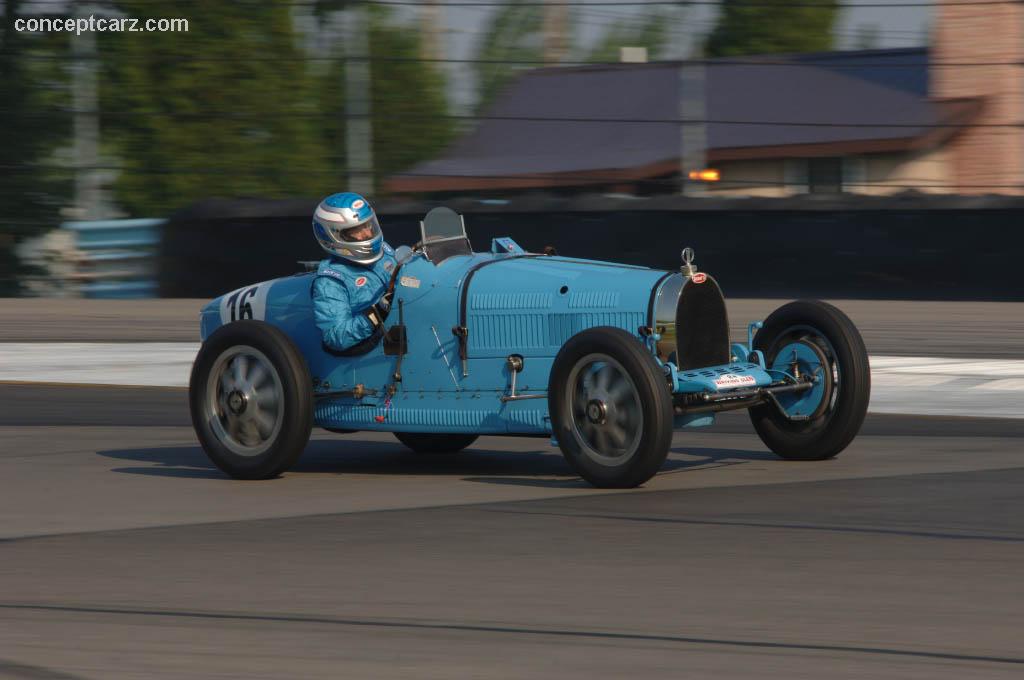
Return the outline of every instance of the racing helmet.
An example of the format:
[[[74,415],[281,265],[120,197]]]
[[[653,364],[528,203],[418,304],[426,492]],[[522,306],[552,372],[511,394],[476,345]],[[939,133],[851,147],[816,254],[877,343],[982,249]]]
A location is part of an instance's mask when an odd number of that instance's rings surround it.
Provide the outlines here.
[[[375,262],[382,256],[383,236],[376,214],[367,200],[358,194],[349,192],[331,194],[322,201],[315,210],[312,222],[314,235],[321,247],[331,255],[361,265],[369,265]]]

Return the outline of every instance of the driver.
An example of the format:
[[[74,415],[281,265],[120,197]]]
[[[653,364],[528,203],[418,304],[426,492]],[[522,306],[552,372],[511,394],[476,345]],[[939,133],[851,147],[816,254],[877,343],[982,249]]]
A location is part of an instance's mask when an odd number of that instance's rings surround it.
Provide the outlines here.
[[[344,192],[328,196],[316,208],[312,222],[315,238],[330,257],[319,264],[312,287],[314,321],[322,333],[324,344],[336,351],[351,349],[363,341],[375,341],[382,332],[390,301],[387,292],[391,276],[397,264],[393,250],[384,240],[378,220],[368,201],[357,193]]]

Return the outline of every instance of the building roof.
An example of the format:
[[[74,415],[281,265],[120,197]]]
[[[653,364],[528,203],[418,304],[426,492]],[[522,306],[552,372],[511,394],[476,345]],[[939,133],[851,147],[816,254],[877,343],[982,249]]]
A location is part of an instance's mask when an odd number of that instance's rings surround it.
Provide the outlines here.
[[[683,139],[680,126],[681,64],[677,62],[536,69],[523,74],[494,101],[474,130],[461,138],[439,158],[421,164],[387,182],[391,191],[433,191],[556,186],[619,182],[677,172]],[[938,101],[927,98],[928,57],[926,48],[875,50],[710,60],[704,71],[708,162],[753,158],[815,156],[906,150],[937,144],[978,114],[979,100]]]

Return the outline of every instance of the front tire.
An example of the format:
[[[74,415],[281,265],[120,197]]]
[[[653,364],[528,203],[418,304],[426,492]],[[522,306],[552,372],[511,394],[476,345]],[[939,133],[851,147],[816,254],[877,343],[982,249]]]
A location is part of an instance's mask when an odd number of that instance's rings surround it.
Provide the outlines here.
[[[305,361],[291,340],[279,329],[262,321],[246,320],[228,324],[215,331],[202,345],[192,368],[189,391],[190,409],[194,429],[204,450],[215,465],[229,475],[238,479],[264,479],[276,477],[291,467],[304,450],[310,436],[313,418],[313,401],[311,379]]]
[[[753,345],[764,353],[767,366],[781,370],[789,368],[789,356],[810,358],[797,361],[806,371],[820,365],[822,392],[819,403],[781,402],[800,418],[792,419],[783,414],[776,405],[770,403],[751,408],[749,412],[753,426],[764,443],[780,457],[790,460],[822,460],[836,456],[849,445],[863,424],[870,397],[870,371],[868,355],[862,337],[851,320],[840,309],[821,301],[801,300],[784,305],[771,314],[754,338]]]
[[[661,468],[672,442],[673,407],[668,386],[652,355],[633,335],[619,328],[595,327],[577,334],[562,347],[555,359],[549,382],[549,406],[554,434],[566,460],[581,477],[595,486],[605,488],[630,488],[645,483]]]

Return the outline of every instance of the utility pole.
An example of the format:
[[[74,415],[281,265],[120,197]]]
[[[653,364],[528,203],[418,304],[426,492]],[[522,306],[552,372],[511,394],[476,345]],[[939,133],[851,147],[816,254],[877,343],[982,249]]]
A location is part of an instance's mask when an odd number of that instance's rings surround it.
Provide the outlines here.
[[[556,64],[562,61],[568,52],[568,39],[569,7],[564,0],[548,0],[544,8],[543,29],[543,57],[545,64]]]
[[[97,53],[95,32],[85,31],[70,37],[72,45],[72,84],[75,181],[75,206],[76,218],[82,220],[94,220],[100,218],[100,193],[98,164],[100,135],[98,109]],[[76,4],[76,18],[88,18],[96,9],[88,5]]]
[[[425,60],[440,60],[444,58],[444,46],[442,36],[443,17],[442,12],[443,8],[439,3],[431,2],[420,7],[421,36],[420,57]]]
[[[371,111],[371,87],[369,53],[369,21],[368,4],[356,3],[346,10],[345,71],[346,158],[349,190],[366,195],[374,194],[374,167]]]
[[[705,194],[705,187],[701,181],[688,181],[690,171],[699,171],[706,168],[707,154],[706,67],[702,57],[680,62],[679,81],[680,103],[680,146],[680,194],[698,196]]]

